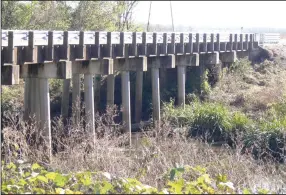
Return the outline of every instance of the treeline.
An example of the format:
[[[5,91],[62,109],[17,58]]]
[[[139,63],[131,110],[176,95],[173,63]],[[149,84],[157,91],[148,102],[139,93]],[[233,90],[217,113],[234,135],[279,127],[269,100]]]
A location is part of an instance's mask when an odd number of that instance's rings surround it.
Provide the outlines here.
[[[95,30],[102,31],[100,30],[113,31],[137,31],[142,30],[141,26],[134,23],[133,18],[133,10],[139,2],[137,1],[81,1],[74,7],[69,1],[32,1],[28,2],[20,1],[1,1],[1,9],[2,17],[1,15],[2,29],[8,29],[19,30],[23,29],[30,30]]]

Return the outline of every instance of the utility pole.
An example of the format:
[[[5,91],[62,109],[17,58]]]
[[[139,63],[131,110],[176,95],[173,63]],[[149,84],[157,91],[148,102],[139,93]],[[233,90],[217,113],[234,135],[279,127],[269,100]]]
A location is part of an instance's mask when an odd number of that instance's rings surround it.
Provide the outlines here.
[[[147,25],[146,31],[148,32],[149,31],[149,27],[150,17],[151,13],[152,1],[150,1],[149,12],[148,20]]]
[[[173,18],[172,5],[171,0],[170,3],[170,9],[171,13],[172,25],[173,33],[175,31]]]

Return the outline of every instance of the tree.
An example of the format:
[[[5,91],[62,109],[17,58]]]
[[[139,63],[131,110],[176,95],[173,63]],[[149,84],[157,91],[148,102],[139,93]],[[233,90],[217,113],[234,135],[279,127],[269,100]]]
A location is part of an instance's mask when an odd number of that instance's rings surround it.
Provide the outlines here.
[[[27,22],[29,19],[31,11],[27,5],[21,2],[15,1],[1,1],[1,13],[2,11],[1,17],[2,29],[11,29],[15,30],[18,29],[22,29],[26,26]]]
[[[111,31],[115,30],[116,15],[117,14],[113,12],[115,9],[116,4],[114,2],[108,1],[81,1],[76,8],[72,15],[73,21],[71,26],[71,30],[96,30],[100,31],[107,30]]]
[[[68,5],[61,2],[51,1],[39,1],[31,8],[33,11],[29,24],[26,26],[30,29],[55,30],[68,30],[71,24],[71,9]]]
[[[118,5],[117,8],[118,15],[117,30],[120,31],[133,31],[137,29],[139,27],[136,25],[134,25],[133,18],[133,12],[134,8],[138,5],[138,1],[118,1],[117,4]]]

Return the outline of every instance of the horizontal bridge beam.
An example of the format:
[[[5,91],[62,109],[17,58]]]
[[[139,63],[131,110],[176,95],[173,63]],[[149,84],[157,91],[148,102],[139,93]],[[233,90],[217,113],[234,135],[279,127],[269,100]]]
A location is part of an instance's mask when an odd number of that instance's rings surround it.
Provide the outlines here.
[[[20,69],[18,65],[4,65],[6,66],[1,66],[1,84],[4,85],[10,85],[19,84],[19,75]]]
[[[72,77],[72,62],[70,61],[61,61],[59,62],[54,62],[35,64],[25,64],[20,66],[20,77],[23,78],[47,78],[64,79],[68,79]]]
[[[220,53],[220,60],[224,63],[232,63],[236,61],[237,59],[237,55],[236,51],[234,51],[230,52]]]
[[[207,65],[210,64],[219,64],[219,56],[220,56],[219,52],[215,52],[211,53],[206,53],[200,54],[200,60],[203,60],[203,64]]]
[[[147,57],[133,57],[131,58],[122,58],[114,59],[114,70],[119,71],[147,71]]]
[[[156,56],[148,57],[147,60],[147,64],[148,68],[175,68],[175,55],[171,54],[164,56]]]
[[[195,53],[197,54],[185,55],[177,55],[175,58],[175,62],[176,66],[198,66],[199,64],[199,54]]]
[[[114,66],[114,60],[112,59],[100,59],[100,60],[82,61],[78,61],[72,62],[72,70],[73,74],[99,74],[106,75],[113,74]]]

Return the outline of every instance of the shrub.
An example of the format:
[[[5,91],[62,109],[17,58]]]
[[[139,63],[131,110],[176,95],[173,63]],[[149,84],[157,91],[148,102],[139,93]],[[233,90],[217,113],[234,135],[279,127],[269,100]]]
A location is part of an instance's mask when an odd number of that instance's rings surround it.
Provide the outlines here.
[[[207,141],[215,141],[213,142],[221,141],[226,139],[226,135],[225,133],[231,130],[232,126],[230,122],[231,122],[231,116],[228,110],[223,106],[218,104],[210,103],[195,103],[194,108],[194,117],[192,123],[191,121],[190,134],[192,136],[201,136],[205,137],[206,136]]]
[[[250,70],[251,66],[251,62],[246,58],[242,58],[244,59],[240,59],[231,64],[230,68],[229,66],[229,71],[232,73],[234,73],[242,75],[246,73],[246,72]]]
[[[202,97],[205,97],[209,95],[211,91],[211,87],[209,83],[209,70],[207,70],[209,69],[205,70],[202,76],[201,87],[201,93]]]
[[[164,112],[163,117],[167,120],[174,124],[181,126],[189,126],[190,130],[189,136],[195,137],[202,136],[208,141],[212,142],[225,141],[230,141],[231,137],[235,134],[246,132],[252,128],[253,122],[242,113],[240,112],[230,112],[228,108],[220,104],[216,103],[212,103],[206,102],[202,103],[196,98],[190,105],[186,105],[185,109],[181,108],[175,108],[173,99],[170,103],[164,103]]]

